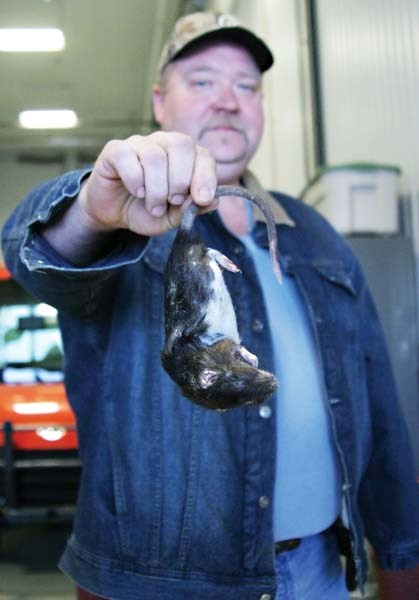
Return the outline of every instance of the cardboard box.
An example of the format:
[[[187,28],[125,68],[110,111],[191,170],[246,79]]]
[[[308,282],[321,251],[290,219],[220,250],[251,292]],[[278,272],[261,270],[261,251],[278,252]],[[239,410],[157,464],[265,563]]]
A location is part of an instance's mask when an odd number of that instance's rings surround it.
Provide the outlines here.
[[[395,166],[361,163],[350,164],[327,167],[321,170],[302,192],[301,199],[308,204],[316,208],[342,234],[357,233],[396,234],[399,229],[399,210],[398,205],[400,168]]]

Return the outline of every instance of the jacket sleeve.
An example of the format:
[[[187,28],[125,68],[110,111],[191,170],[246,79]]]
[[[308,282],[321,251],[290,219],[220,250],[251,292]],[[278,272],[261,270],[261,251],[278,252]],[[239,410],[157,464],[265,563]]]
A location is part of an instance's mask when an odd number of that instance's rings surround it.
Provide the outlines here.
[[[61,211],[65,209],[78,195],[83,179],[89,176],[91,169],[87,168],[68,173],[62,176],[40,184],[16,207],[5,223],[2,234],[3,253],[6,266],[14,278],[34,296],[64,312],[76,313],[81,315],[90,313],[119,267],[135,262],[141,258],[147,243],[147,238],[125,231],[116,232],[114,246],[107,255],[85,267],[79,268],[68,262],[53,249],[39,233],[40,226],[49,222]]]
[[[364,287],[361,300],[364,312],[362,319],[368,391],[372,418],[372,453],[360,489],[360,502],[365,524],[366,534],[374,549],[377,561],[383,569],[407,569],[419,562],[419,487],[416,482],[413,455],[408,431],[399,405],[390,361],[381,327],[374,304],[368,289]]]

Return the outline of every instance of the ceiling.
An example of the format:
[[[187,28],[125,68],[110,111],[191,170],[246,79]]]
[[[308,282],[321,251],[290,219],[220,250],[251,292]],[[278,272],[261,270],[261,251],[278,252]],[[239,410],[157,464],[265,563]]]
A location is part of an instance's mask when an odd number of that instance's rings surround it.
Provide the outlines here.
[[[45,152],[52,149],[81,148],[95,150],[110,138],[148,132],[153,127],[150,100],[150,93],[160,49],[176,18],[192,9],[203,8],[206,2],[187,2],[180,0],[120,0],[116,3],[109,0],[1,0],[0,27],[57,27],[63,30],[66,38],[66,49],[61,53],[0,53],[0,152],[26,151]],[[46,108],[70,108],[78,113],[80,124],[76,129],[45,132],[22,130],[17,121],[19,112],[25,109],[42,109]]]

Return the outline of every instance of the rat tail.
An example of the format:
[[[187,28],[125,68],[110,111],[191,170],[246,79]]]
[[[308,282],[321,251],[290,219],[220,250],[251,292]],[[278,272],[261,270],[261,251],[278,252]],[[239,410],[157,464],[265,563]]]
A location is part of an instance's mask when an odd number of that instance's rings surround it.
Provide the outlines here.
[[[250,192],[246,189],[240,186],[217,186],[215,193],[215,198],[219,198],[223,196],[238,196],[246,199],[254,203],[262,212],[265,218],[268,232],[269,248],[275,276],[280,284],[282,279],[277,253],[278,243],[275,222],[271,209],[257,194]],[[191,231],[196,216],[199,210],[198,206],[193,202],[185,209],[180,226],[180,230],[187,232]]]
[[[186,231],[191,231],[195,218],[198,213],[198,206],[192,202],[186,209],[182,217],[182,220],[180,224],[180,229]]]
[[[281,283],[282,278],[281,271],[277,255],[277,246],[278,248],[277,235],[275,221],[270,207],[257,195],[240,186],[218,186],[215,193],[215,198],[219,198],[223,196],[236,196],[244,198],[254,203],[261,211],[266,221],[269,243],[269,248],[275,276],[278,282]]]

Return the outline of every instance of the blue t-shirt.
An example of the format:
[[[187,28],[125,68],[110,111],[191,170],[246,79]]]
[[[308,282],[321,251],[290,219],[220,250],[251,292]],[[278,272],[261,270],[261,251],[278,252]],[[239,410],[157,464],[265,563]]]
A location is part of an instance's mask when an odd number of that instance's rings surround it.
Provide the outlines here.
[[[304,302],[294,278],[284,273],[281,286],[274,277],[269,252],[256,244],[250,235],[240,237],[253,259],[263,291],[274,348],[275,372],[279,380],[276,409],[277,429],[276,470],[274,501],[274,537],[275,541],[316,534],[331,525],[339,514],[341,502],[340,492],[341,486],[336,452],[333,441],[331,424],[328,416],[319,353],[317,349]]]

